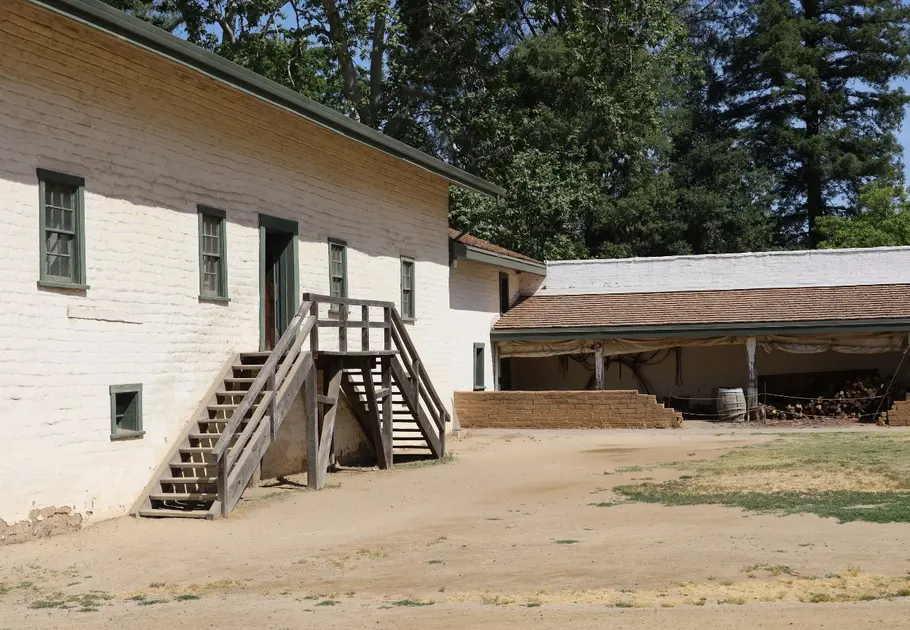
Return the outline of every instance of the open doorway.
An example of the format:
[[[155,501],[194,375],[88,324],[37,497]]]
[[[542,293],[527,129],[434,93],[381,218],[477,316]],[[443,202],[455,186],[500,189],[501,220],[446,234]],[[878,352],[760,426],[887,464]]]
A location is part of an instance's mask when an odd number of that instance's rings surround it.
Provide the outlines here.
[[[299,289],[297,255],[297,223],[260,214],[260,345],[262,350],[271,350],[277,343],[298,308],[298,297]]]

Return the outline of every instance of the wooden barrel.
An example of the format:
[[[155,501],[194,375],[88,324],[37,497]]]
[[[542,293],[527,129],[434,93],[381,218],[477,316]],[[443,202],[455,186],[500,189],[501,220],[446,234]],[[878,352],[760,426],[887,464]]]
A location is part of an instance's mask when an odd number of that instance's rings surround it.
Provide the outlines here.
[[[717,388],[715,393],[718,421],[727,422],[742,422],[746,420],[747,407],[744,392],[742,388]]]

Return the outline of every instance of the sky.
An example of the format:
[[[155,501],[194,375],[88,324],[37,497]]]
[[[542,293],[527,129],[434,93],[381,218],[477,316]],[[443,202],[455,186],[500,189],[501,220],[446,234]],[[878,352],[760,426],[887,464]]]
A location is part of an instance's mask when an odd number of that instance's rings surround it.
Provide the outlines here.
[[[904,114],[904,119],[902,128],[899,134],[899,139],[903,147],[903,151],[904,169],[907,182],[910,183],[910,106],[906,106]],[[910,79],[903,79],[896,84],[902,86],[908,92],[910,92]]]

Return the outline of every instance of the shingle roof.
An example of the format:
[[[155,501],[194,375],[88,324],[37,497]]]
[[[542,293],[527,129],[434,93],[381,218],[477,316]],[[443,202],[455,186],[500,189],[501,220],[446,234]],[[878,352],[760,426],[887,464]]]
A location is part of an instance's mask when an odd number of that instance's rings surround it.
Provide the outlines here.
[[[496,245],[492,243],[469,234],[465,234],[456,240],[468,246],[510,257],[535,263],[544,264],[540,261]],[[459,230],[449,228],[449,238],[455,240],[461,233]]]
[[[531,296],[513,307],[494,324],[495,330],[593,327],[635,327],[716,324],[794,322],[910,318],[910,284],[840,286],[638,293]]]

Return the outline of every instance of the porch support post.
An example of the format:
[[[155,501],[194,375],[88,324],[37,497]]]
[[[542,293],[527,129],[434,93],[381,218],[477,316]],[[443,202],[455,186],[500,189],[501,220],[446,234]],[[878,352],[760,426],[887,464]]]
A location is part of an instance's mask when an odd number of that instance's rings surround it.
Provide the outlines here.
[[[758,400],[757,377],[755,365],[755,358],[757,343],[756,337],[752,336],[746,338],[746,344],[748,372],[748,383],[746,395],[747,401],[747,417],[751,420],[757,420],[759,411],[758,408]]]
[[[603,347],[602,342],[598,341],[595,344],[595,368],[596,390],[605,390],[604,362],[603,359]]]

